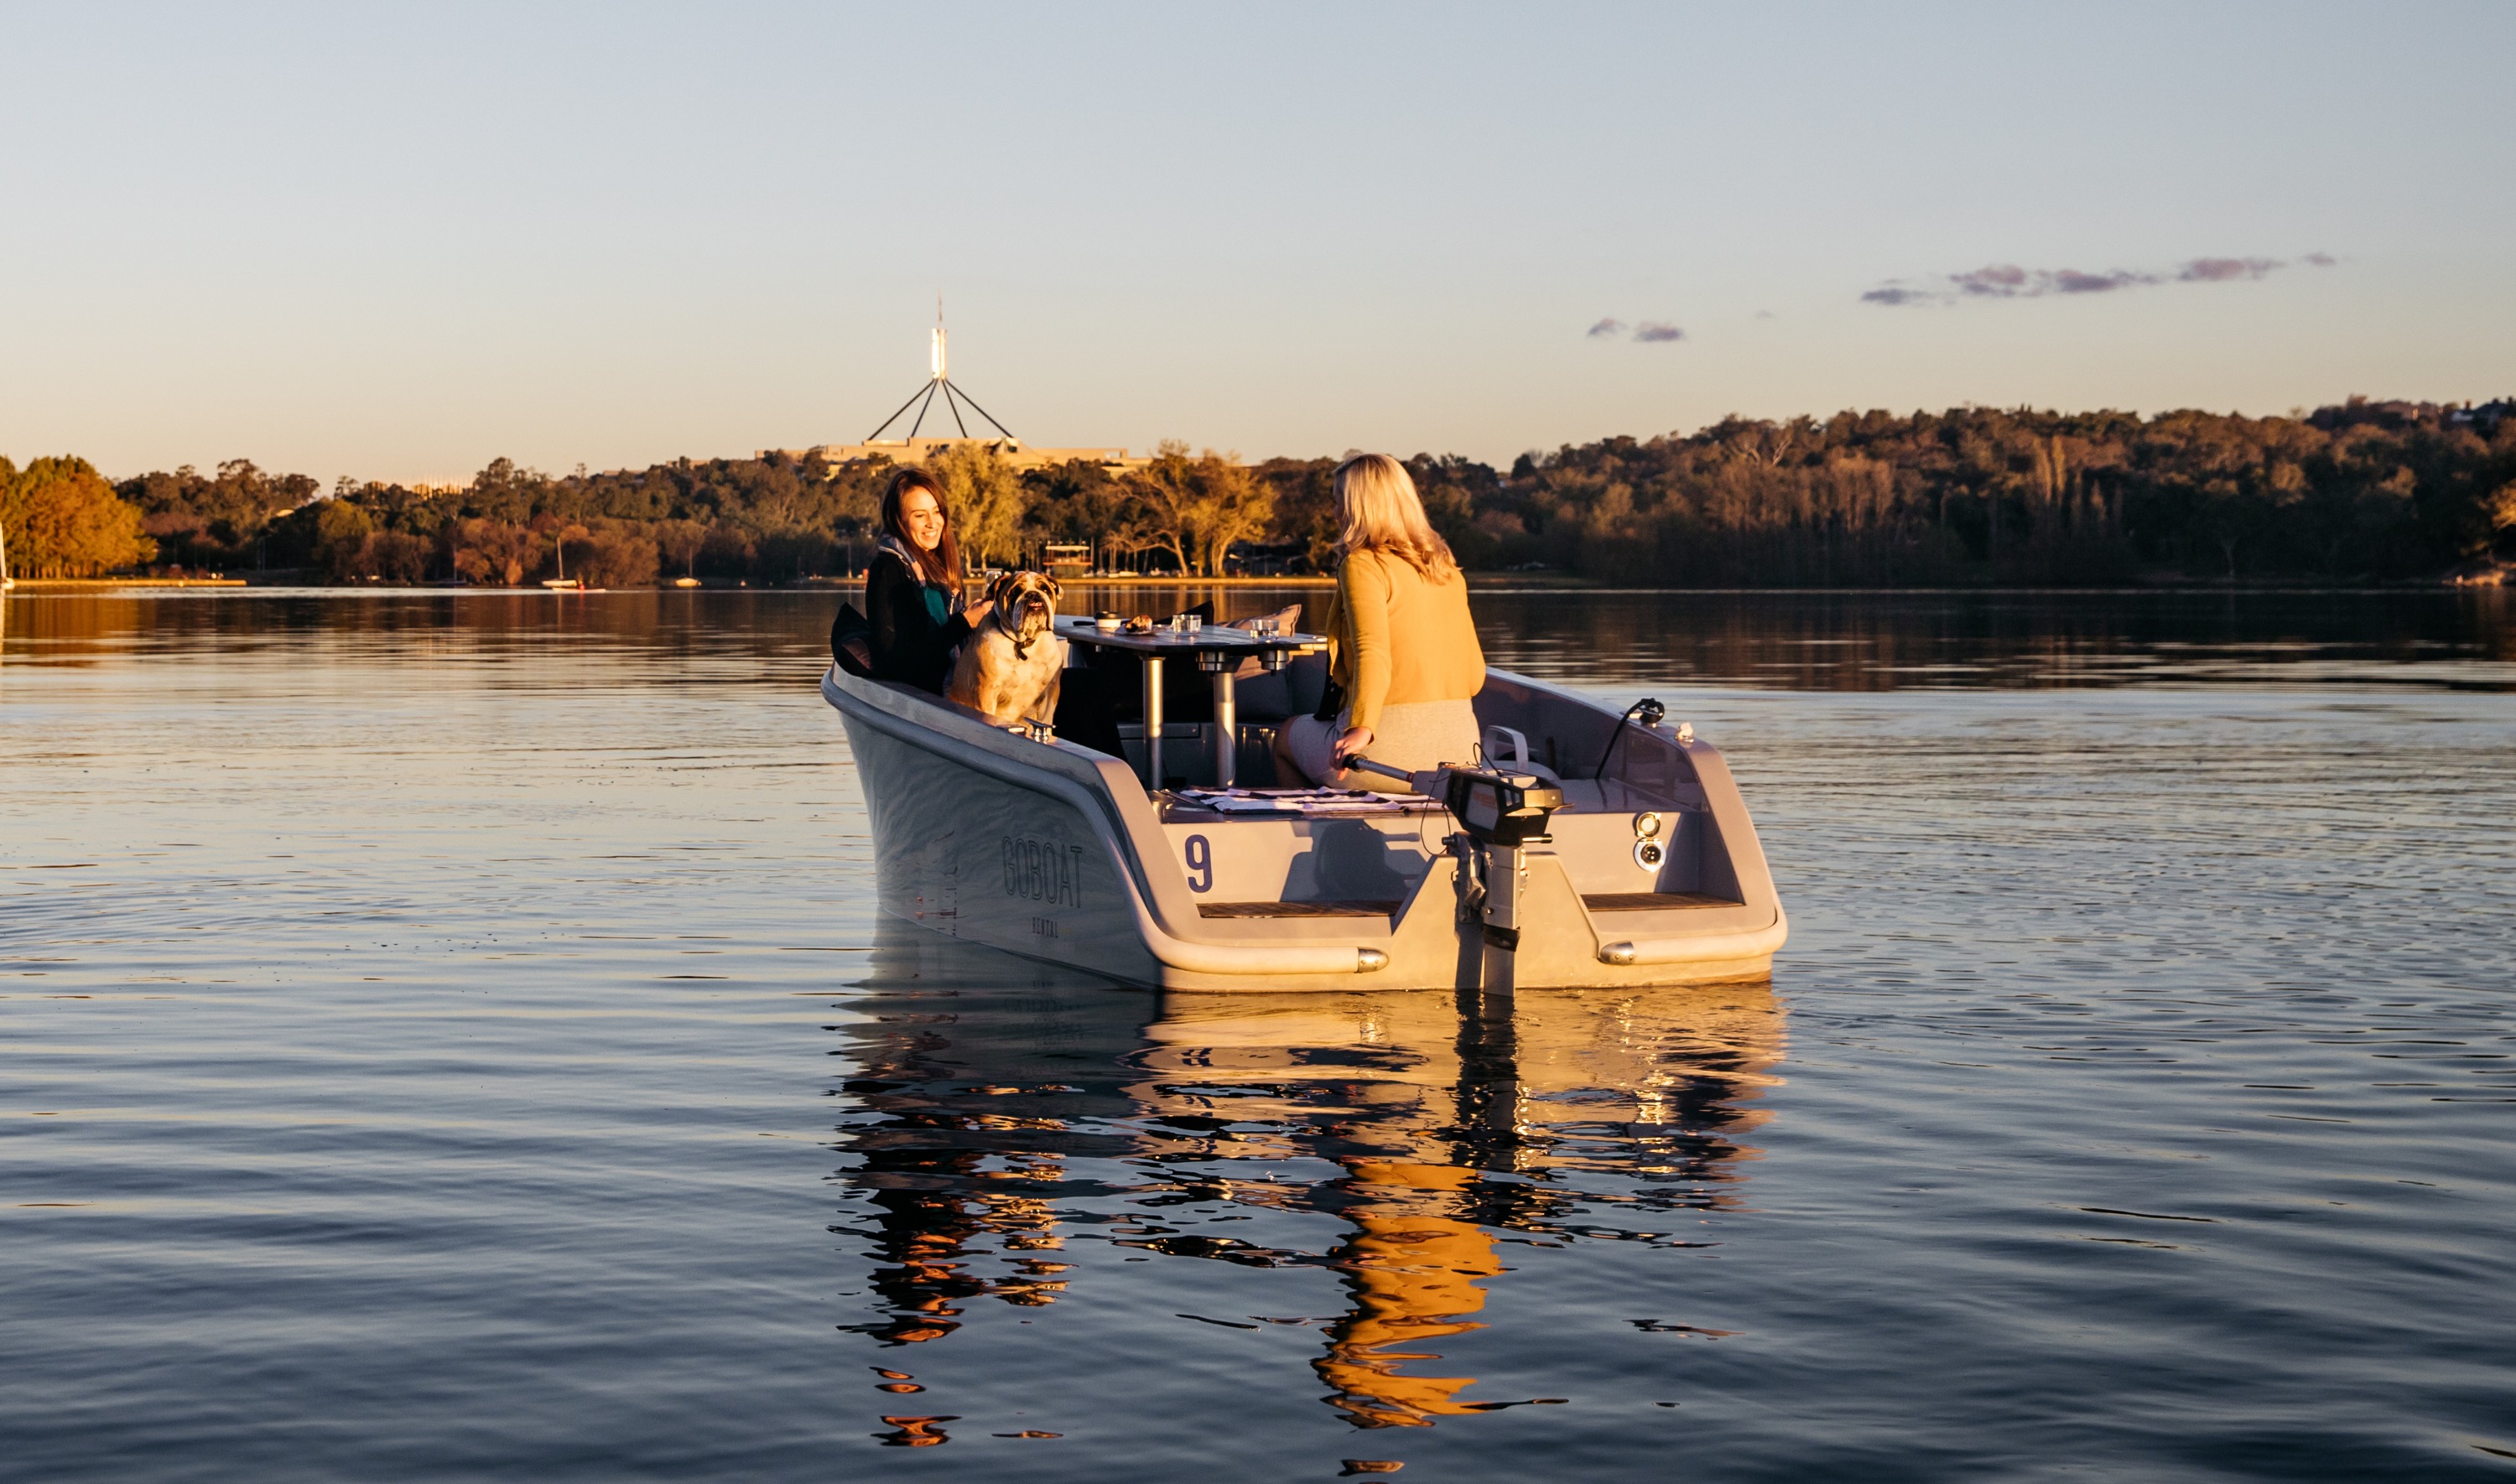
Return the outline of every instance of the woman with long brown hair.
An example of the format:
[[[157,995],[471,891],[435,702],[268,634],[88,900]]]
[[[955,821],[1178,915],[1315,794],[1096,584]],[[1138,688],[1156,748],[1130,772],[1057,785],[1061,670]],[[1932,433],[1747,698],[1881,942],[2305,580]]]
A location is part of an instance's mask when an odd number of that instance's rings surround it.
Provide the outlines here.
[[[1480,735],[1472,702],[1485,680],[1485,664],[1468,606],[1464,578],[1447,544],[1432,527],[1405,465],[1385,454],[1365,454],[1346,461],[1332,475],[1341,559],[1325,631],[1331,641],[1331,672],[1345,698],[1335,715],[1293,719],[1279,733],[1278,761],[1318,783],[1406,793],[1406,786],[1345,770],[1348,759],[1360,755],[1413,771],[1472,759]]]
[[[882,537],[865,578],[865,607],[875,678],[902,682],[941,695],[950,673],[955,649],[990,612],[986,600],[964,604],[960,556],[945,514],[941,484],[923,470],[907,467],[893,476],[881,501]]]

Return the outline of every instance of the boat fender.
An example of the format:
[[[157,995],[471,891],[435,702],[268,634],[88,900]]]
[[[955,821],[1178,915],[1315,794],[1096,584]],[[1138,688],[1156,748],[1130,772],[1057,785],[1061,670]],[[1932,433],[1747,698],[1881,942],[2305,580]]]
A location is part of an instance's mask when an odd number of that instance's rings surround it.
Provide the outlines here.
[[[1773,921],[1763,928],[1736,931],[1606,943],[1599,946],[1595,955],[1600,963],[1617,967],[1651,966],[1770,957],[1787,938],[1787,921],[1778,910]]]

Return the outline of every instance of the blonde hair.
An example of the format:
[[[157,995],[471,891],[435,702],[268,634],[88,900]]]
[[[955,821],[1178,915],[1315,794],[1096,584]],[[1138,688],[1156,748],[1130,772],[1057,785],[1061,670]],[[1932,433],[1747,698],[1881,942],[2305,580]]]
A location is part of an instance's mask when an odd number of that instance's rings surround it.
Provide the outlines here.
[[[1431,525],[1405,466],[1386,454],[1363,454],[1347,460],[1333,472],[1332,484],[1338,522],[1337,550],[1345,555],[1370,550],[1403,559],[1432,581],[1447,581],[1460,570],[1450,549]]]

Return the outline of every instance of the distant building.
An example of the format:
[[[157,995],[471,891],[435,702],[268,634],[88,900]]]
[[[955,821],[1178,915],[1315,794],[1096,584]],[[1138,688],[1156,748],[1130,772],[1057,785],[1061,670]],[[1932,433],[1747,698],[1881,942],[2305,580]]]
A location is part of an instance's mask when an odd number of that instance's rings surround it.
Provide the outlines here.
[[[930,336],[930,379],[863,442],[817,445],[801,450],[759,450],[759,458],[776,453],[798,459],[817,455],[833,467],[877,462],[905,466],[922,465],[942,449],[974,444],[990,449],[1021,471],[1080,460],[1116,472],[1144,468],[1151,460],[1129,458],[1124,448],[1067,447],[1035,448],[1024,444],[953,384],[948,373],[947,343],[939,297],[937,325]],[[939,395],[961,436],[925,438],[916,436]],[[999,437],[970,438],[961,412],[962,407],[995,429]],[[906,437],[893,441],[879,436],[911,411],[917,409]]]
[[[992,449],[1019,471],[1073,461],[1091,462],[1116,473],[1146,467],[1150,459],[1129,457],[1125,448],[1092,447],[1033,447],[1009,436],[996,438],[930,437],[817,445],[806,449],[758,451],[761,458],[776,452],[796,459],[817,455],[832,466],[887,461],[896,465],[924,465],[936,452],[958,445],[977,444]]]

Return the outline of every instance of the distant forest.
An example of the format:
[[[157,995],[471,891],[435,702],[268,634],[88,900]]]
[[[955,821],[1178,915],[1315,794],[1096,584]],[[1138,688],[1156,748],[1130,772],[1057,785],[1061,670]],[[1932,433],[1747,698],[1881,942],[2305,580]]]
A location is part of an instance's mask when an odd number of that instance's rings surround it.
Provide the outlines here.
[[[2145,581],[2420,581],[2516,559],[2516,400],[2462,406],[2353,399],[2301,417],[1963,409],[1897,416],[1879,410],[1776,423],[1731,418],[1691,434],[1616,438],[1522,456],[1507,471],[1454,456],[1418,455],[1408,462],[1434,520],[1471,570],[1539,569],[1617,584],[1686,586],[2111,585]],[[243,460],[108,481],[76,457],[0,465],[0,525],[20,575],[75,575],[112,570],[299,572],[340,582],[519,584],[565,571],[597,586],[631,586],[683,576],[765,584],[842,573],[865,557],[887,467],[775,455],[554,476],[499,459],[456,491],[270,474]],[[983,563],[1031,562],[1048,542],[1095,542],[1105,563],[1190,576],[1317,570],[1330,562],[1329,458],[1258,462],[1165,443],[1149,467],[1120,473],[1083,462],[1017,472],[987,446],[971,443],[937,458],[966,553]]]

